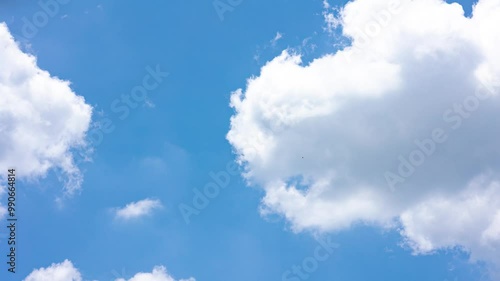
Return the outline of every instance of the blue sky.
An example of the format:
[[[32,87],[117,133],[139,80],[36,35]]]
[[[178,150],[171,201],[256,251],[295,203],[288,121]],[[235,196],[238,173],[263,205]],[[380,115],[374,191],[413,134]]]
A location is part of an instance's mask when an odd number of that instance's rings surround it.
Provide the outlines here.
[[[121,278],[128,280],[139,272],[151,272],[154,266],[165,266],[175,280],[192,277],[198,280],[283,280],[283,274],[313,255],[319,244],[316,239],[329,239],[339,246],[308,277],[288,280],[485,280],[483,262],[469,262],[470,254],[452,247],[436,247],[432,253],[414,255],[397,227],[384,229],[376,224],[356,222],[347,229],[319,224],[311,227],[279,207],[270,207],[273,213],[265,217],[259,213],[265,197],[270,194],[266,180],[270,175],[256,168],[260,162],[250,163],[257,184],[249,186],[241,174],[245,168],[241,166],[218,195],[187,224],[179,208],[180,204],[192,204],[194,191],[214,181],[210,174],[227,171],[227,165],[235,163],[239,149],[244,149],[239,140],[252,138],[245,134],[228,142],[226,135],[236,128],[229,119],[238,114],[229,105],[232,92],[247,85],[247,79],[261,76],[261,67],[288,49],[302,54],[305,63],[334,52],[348,42],[336,28],[332,33],[327,32],[324,14],[335,10],[325,9],[323,1],[243,1],[220,17],[211,1],[162,1],[125,3],[104,0],[74,1],[59,5],[59,11],[27,39],[22,17],[30,19],[42,8],[35,2],[27,4],[11,0],[0,3],[0,22],[4,22],[23,50],[36,56],[38,67],[61,79],[71,81],[71,89],[93,108],[91,130],[107,121],[111,132],[102,134],[102,140],[87,138],[93,150],[91,162],[83,162],[76,149],[70,149],[83,175],[83,183],[71,197],[64,185],[64,170],[52,168],[42,175],[21,177],[18,183],[18,263],[15,275],[7,272],[4,262],[0,271],[0,280],[24,280],[33,270],[70,260],[84,280],[106,281]],[[133,109],[121,100],[122,94],[129,94],[156,68],[166,73]],[[145,199],[159,203],[135,218],[119,218],[117,209]],[[122,115],[112,108],[113,103],[127,107],[128,114]],[[474,1],[460,1],[468,15]],[[6,251],[6,239],[0,238],[2,253]],[[331,2],[331,6],[342,7],[346,1]],[[268,162],[278,168],[279,163]],[[18,163],[17,170],[25,168]]]

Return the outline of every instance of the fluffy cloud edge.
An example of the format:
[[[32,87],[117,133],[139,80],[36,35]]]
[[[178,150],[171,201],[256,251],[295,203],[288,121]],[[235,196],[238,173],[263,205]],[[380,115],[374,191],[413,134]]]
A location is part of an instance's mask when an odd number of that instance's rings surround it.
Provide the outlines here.
[[[22,281],[83,281],[82,276],[78,268],[76,268],[70,260],[66,260],[60,263],[53,263],[49,266],[44,268],[35,269]],[[170,275],[165,266],[155,266],[151,272],[139,272],[129,279],[121,278],[116,278],[115,281],[177,281],[175,278]],[[180,281],[195,281],[197,280],[191,277],[187,279],[177,279]]]
[[[75,162],[75,151],[88,149],[86,134],[91,123],[92,107],[85,103],[84,97],[78,95],[71,89],[69,81],[62,80],[51,75],[48,71],[40,69],[35,56],[24,52],[14,39],[5,23],[0,23],[0,61],[2,65],[0,72],[0,89],[2,93],[0,97],[0,135],[1,139],[0,144],[0,169],[16,168],[18,177],[31,181],[36,181],[45,177],[49,171],[55,171],[63,184],[65,196],[72,196],[80,190],[83,182],[83,175]]]
[[[325,12],[325,22],[330,30],[341,24],[344,36],[353,40],[351,46],[316,59],[307,65],[302,63],[300,56],[286,51],[263,66],[259,75],[248,79],[246,89],[233,91],[230,104],[235,110],[227,137],[245,171],[244,176],[250,184],[260,186],[267,192],[262,200],[262,214],[280,214],[291,224],[294,231],[316,230],[323,231],[335,231],[348,229],[356,222],[404,228],[401,233],[415,252],[421,254],[459,245],[471,253],[471,260],[486,260],[500,264],[493,254],[500,246],[498,216],[500,193],[497,188],[499,174],[488,175],[487,164],[473,168],[474,175],[461,176],[449,181],[456,172],[451,168],[432,179],[456,184],[450,188],[430,186],[420,190],[417,176],[412,190],[400,189],[396,192],[374,188],[374,185],[386,186],[381,182],[371,182],[367,179],[382,178],[385,170],[360,180],[351,176],[359,174],[346,164],[359,156],[341,146],[358,145],[360,153],[372,153],[371,148],[384,143],[396,152],[386,155],[373,153],[373,157],[385,157],[379,166],[392,168],[398,159],[397,153],[414,150],[413,139],[424,136],[437,125],[431,122],[422,126],[418,123],[422,110],[413,112],[411,107],[398,106],[396,102],[403,86],[418,88],[436,94],[424,96],[415,90],[406,91],[409,95],[433,101],[426,109],[439,118],[454,101],[474,102],[474,88],[483,87],[477,83],[486,81],[494,100],[481,104],[481,115],[494,121],[498,111],[494,109],[498,96],[500,57],[493,51],[500,46],[500,37],[492,31],[499,24],[500,0],[481,0],[474,6],[472,18],[465,17],[462,7],[456,3],[449,4],[442,0],[398,1],[400,8],[386,1],[354,0],[339,10],[340,17]],[[487,135],[495,135],[493,130],[478,141],[474,139],[478,132],[465,125],[457,138],[463,142],[452,140],[448,144],[464,150],[475,141],[480,149],[463,155],[468,159],[479,156],[494,164],[488,157],[499,151],[487,139]],[[384,119],[374,108],[401,113],[407,120],[400,120],[387,114],[387,124],[394,120],[395,128],[376,125],[372,128],[349,126]],[[435,156],[420,173],[432,175],[444,167],[450,167],[453,160]],[[342,173],[323,168],[332,163],[350,173],[350,178],[339,177]],[[385,100],[393,102],[394,107],[356,107],[356,105],[380,104]],[[372,119],[345,113],[365,109]],[[435,230],[441,226],[428,217],[439,217],[450,229]],[[409,144],[386,140],[392,131],[395,139],[407,137]],[[466,210],[447,212],[441,206],[463,206]],[[479,224],[467,219],[468,215],[483,218]],[[455,223],[447,222],[458,213],[463,220]],[[471,227],[476,229],[468,233],[452,233]],[[346,162],[340,164],[332,162],[335,155]],[[331,117],[340,112],[345,119],[336,120]],[[417,128],[412,132],[405,125],[405,121]],[[326,144],[327,141],[338,142],[338,146]],[[360,167],[377,164],[361,162]],[[331,8],[327,1],[323,3],[326,10]],[[465,169],[468,165],[464,164],[456,169]],[[340,187],[331,188],[332,181]],[[425,84],[434,81],[434,86]]]
[[[118,219],[127,221],[151,215],[153,211],[157,210],[162,208],[163,206],[160,200],[156,199],[147,198],[142,200],[134,202],[128,203],[125,207],[115,209],[115,218]]]

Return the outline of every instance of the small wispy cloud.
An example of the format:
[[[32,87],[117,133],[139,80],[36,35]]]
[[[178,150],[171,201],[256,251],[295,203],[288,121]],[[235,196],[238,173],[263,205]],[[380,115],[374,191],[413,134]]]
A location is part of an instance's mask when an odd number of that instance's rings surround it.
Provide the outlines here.
[[[145,216],[149,215],[155,210],[159,209],[163,207],[160,201],[161,200],[146,199],[130,203],[126,205],[126,206],[122,208],[118,208],[115,213],[115,217],[118,219],[127,220],[134,219]]]
[[[323,15],[326,26],[325,25],[324,30],[331,34],[340,26],[342,25],[342,8],[336,7],[332,7],[327,0],[323,0],[323,9],[324,7]]]
[[[330,7],[330,5],[328,1],[327,0],[323,0],[323,5],[324,9],[329,9]]]
[[[283,34],[279,32],[277,32],[276,36],[270,41],[272,42],[270,42],[273,47],[274,47],[279,40],[283,38]]]
[[[271,49],[275,49],[279,40],[283,39],[284,35],[284,34],[280,32],[276,32],[276,34],[273,38],[262,45],[257,45],[257,49],[256,53],[253,57],[253,59],[258,63],[264,50]]]

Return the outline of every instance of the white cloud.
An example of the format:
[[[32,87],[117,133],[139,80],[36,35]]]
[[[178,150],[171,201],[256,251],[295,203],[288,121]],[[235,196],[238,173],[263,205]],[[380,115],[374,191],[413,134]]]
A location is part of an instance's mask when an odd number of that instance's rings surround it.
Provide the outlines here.
[[[386,227],[402,225],[402,234],[417,253],[428,253],[439,249],[460,246],[471,252],[471,260],[480,259],[500,264],[496,254],[500,248],[500,203],[499,199],[500,169],[500,128],[497,124],[500,119],[500,97],[490,93],[498,90],[500,74],[500,33],[496,30],[500,23],[500,0],[480,0],[475,7],[472,18],[466,18],[460,4],[448,4],[440,0],[430,0],[390,2],[383,0],[355,0],[347,4],[340,12],[343,34],[353,40],[352,45],[334,54],[328,54],[304,66],[299,56],[286,51],[262,67],[260,75],[249,79],[245,90],[236,90],[231,97],[231,105],[236,111],[227,137],[246,168],[245,176],[251,184],[262,186],[266,193],[262,203],[262,214],[277,213],[283,215],[296,231],[312,230],[329,231],[343,230],[359,222]],[[387,171],[397,174],[401,158],[408,159],[412,152],[421,149],[415,142],[431,139],[436,128],[441,128],[448,139],[437,144],[419,165],[391,191],[385,177]],[[474,96],[488,94],[483,100]]]
[[[64,262],[57,264],[53,263],[50,267],[44,268],[36,269],[25,278],[24,281],[83,281],[81,274],[78,269],[74,267],[71,261],[65,260]],[[115,279],[115,281],[177,281],[173,277],[168,274],[166,268],[162,266],[156,266],[151,273],[138,273],[133,277],[127,280],[122,278]],[[187,279],[181,279],[178,281],[195,281],[194,277]]]
[[[50,169],[55,169],[62,174],[66,194],[70,195],[79,190],[83,180],[83,176],[73,160],[72,149],[85,146],[85,135],[91,120],[92,107],[85,103],[84,98],[75,94],[70,87],[70,83],[53,76],[38,67],[34,56],[22,52],[19,47],[14,41],[5,23],[0,23],[0,167],[0,171],[5,171],[10,167],[17,167],[17,176],[28,179],[37,179],[45,177]]]
[[[116,218],[121,219],[130,220],[128,219],[133,219],[145,216],[151,214],[155,210],[161,208],[162,206],[161,202],[158,200],[149,199],[145,199],[140,201],[134,202],[128,204],[124,207],[116,210]]]
[[[83,281],[80,272],[73,265],[71,261],[65,260],[64,262],[56,264],[54,262],[50,267],[44,268],[36,269],[27,276],[23,281]]]
[[[138,273],[133,277],[127,280],[122,278],[114,280],[117,281],[177,281],[173,277],[168,274],[166,268],[162,266],[156,266],[151,273]],[[194,277],[187,279],[181,279],[178,281],[195,281]]]

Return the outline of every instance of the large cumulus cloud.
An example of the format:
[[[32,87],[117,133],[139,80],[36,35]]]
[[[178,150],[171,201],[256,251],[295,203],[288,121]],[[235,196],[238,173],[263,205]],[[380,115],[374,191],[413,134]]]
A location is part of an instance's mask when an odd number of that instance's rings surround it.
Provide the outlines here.
[[[246,169],[245,176],[251,184],[262,186],[266,193],[262,201],[262,213],[280,213],[289,221],[295,231],[311,230],[336,231],[346,229],[357,223],[400,228],[406,242],[418,253],[428,253],[439,249],[459,246],[471,252],[471,257],[499,264],[500,234],[500,103],[498,94],[500,71],[500,0],[481,0],[475,5],[472,17],[466,17],[461,6],[438,0],[401,1],[369,0],[355,0],[344,6],[339,17],[343,35],[353,40],[352,44],[335,53],[318,58],[307,65],[302,63],[299,55],[286,51],[262,67],[260,75],[249,79],[245,89],[236,90],[231,96],[231,105],[235,110],[227,137]]]
[[[34,56],[25,53],[21,50],[12,37],[5,23],[0,23],[0,169],[4,174],[9,167],[17,168],[17,174],[21,177],[28,179],[37,179],[45,176],[50,169],[58,169],[63,176],[66,194],[71,194],[80,188],[83,179],[80,171],[73,161],[72,149],[85,146],[85,135],[91,120],[92,107],[85,103],[84,98],[75,94],[70,87],[70,83],[52,76],[47,72],[38,67]]]

